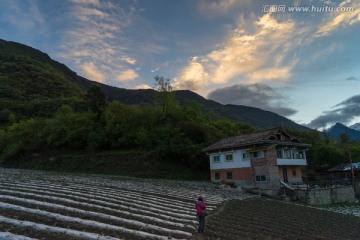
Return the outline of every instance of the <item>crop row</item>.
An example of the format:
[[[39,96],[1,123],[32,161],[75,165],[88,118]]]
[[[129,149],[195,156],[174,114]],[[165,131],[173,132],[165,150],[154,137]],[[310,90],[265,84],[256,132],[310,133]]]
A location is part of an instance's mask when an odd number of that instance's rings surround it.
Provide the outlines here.
[[[65,174],[36,171],[4,169],[0,169],[0,237],[6,237],[14,239],[164,239],[191,239],[196,229],[195,203],[198,195],[205,195],[210,212],[215,210],[217,206],[234,195],[232,191],[218,189],[212,184],[204,182],[191,182],[156,180],[94,175],[85,175]],[[235,197],[247,197],[235,193]]]

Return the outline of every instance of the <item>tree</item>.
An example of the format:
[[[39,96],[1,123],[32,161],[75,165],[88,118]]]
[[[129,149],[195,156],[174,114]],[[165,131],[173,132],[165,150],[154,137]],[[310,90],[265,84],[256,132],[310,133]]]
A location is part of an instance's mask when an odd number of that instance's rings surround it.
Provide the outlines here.
[[[62,105],[58,110],[54,117],[55,118],[48,119],[48,123],[47,123],[49,135],[47,138],[47,142],[49,146],[56,148],[60,148],[81,149],[86,148],[89,134],[94,130],[95,121],[94,120],[94,113],[89,111],[79,113],[74,111],[71,107],[67,105]]]
[[[351,169],[352,183],[354,184],[355,182],[354,173],[352,157],[349,145],[349,138],[347,130],[346,129],[346,133],[343,133],[341,136],[341,141],[346,147],[347,152],[348,154],[350,167]]]
[[[86,99],[88,103],[90,109],[95,113],[99,115],[100,115],[104,108],[106,104],[106,102],[105,95],[101,89],[98,85],[92,85],[87,91],[86,95]]]
[[[155,76],[154,78],[156,83],[155,84],[154,89],[159,92],[172,92],[172,87],[170,83],[171,80],[168,78],[165,79],[164,77],[160,76]]]
[[[157,92],[156,98],[156,102],[160,105],[161,108],[165,118],[168,118],[170,112],[178,109],[179,105],[177,101],[176,100],[174,92],[172,91],[173,89],[170,82],[171,81],[169,78],[165,78],[161,76],[156,76],[154,77],[155,81],[155,85],[154,88]]]

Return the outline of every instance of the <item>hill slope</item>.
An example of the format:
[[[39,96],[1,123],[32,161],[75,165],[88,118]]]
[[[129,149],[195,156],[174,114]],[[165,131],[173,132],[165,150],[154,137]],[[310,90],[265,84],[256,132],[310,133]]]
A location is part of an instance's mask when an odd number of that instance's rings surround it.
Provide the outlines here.
[[[0,40],[0,106],[2,119],[10,112],[15,113],[18,119],[26,118],[30,116],[47,116],[52,114],[60,106],[65,103],[70,105],[75,102],[80,102],[85,93],[85,89],[70,77],[66,75],[66,71],[63,72],[54,67],[54,62],[48,55],[37,50],[20,44],[8,42]]]
[[[108,86],[104,84],[98,83],[79,76],[65,65],[51,59],[47,54],[28,46],[14,42],[5,41],[0,39],[0,82],[1,86],[0,99],[0,106],[2,109],[9,108],[13,111],[24,114],[37,114],[41,109],[42,115],[52,113],[58,106],[64,103],[68,103],[75,99],[80,101],[85,92],[93,84],[98,84],[105,94],[108,101],[115,100],[125,104],[153,104],[156,91],[150,89],[136,90],[131,90]],[[301,130],[307,130],[309,129],[277,114],[257,108],[235,105],[224,105],[204,98],[193,92],[184,90],[185,91],[176,91],[176,97],[182,103],[192,101],[198,103],[203,112],[210,113],[242,123],[248,123],[259,129],[269,128],[279,126]],[[25,106],[20,107],[24,100],[29,101]]]

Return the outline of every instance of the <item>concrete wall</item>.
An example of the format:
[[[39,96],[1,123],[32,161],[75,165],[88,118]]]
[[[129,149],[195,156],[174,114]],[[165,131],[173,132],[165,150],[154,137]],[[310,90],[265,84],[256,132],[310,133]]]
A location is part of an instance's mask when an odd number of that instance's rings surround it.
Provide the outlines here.
[[[216,153],[211,153],[209,156],[210,166],[210,170],[230,169],[233,168],[247,168],[251,167],[250,163],[250,159],[243,159],[243,153],[247,151],[243,150],[235,150],[233,151],[228,151]],[[226,161],[225,157],[228,153],[233,155],[233,160],[231,161]],[[220,162],[214,162],[214,156],[219,156],[220,158]]]

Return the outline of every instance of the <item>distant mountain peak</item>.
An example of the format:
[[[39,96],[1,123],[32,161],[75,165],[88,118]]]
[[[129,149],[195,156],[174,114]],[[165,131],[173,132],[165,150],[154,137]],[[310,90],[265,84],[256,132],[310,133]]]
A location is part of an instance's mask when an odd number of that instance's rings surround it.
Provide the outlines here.
[[[360,123],[356,123],[350,126],[348,127],[355,130],[360,131]]]
[[[360,131],[355,130],[344,125],[338,122],[337,123],[328,129],[327,134],[332,137],[336,138],[340,138],[342,134],[346,134],[348,135],[350,140],[356,141],[360,141]]]

